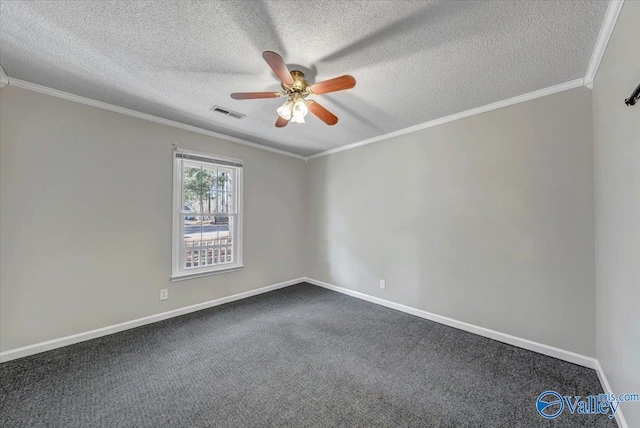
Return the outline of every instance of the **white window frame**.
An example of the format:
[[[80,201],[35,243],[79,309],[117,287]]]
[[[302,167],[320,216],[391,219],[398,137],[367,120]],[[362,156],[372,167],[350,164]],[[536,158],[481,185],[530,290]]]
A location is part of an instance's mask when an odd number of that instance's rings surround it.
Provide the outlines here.
[[[178,281],[205,276],[241,270],[243,266],[243,239],[242,235],[243,225],[243,160],[176,148],[173,152],[173,190],[172,213],[172,270],[171,281]],[[232,245],[232,262],[189,268],[184,267],[185,254],[184,237],[184,217],[194,214],[184,210],[183,197],[183,160],[177,153],[194,156],[202,159],[202,161],[210,164],[233,169],[235,177],[233,190],[236,212],[225,215],[234,218],[230,225],[233,238]]]

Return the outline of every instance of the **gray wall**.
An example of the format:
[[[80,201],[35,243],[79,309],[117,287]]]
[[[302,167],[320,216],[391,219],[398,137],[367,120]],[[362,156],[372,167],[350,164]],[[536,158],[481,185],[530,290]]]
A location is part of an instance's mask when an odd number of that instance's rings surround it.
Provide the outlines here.
[[[594,83],[593,100],[593,114],[595,157],[596,265],[597,313],[597,357],[615,393],[640,392],[640,104],[629,108],[622,102],[640,82],[640,55],[638,49],[640,38],[640,1],[626,1],[620,14]],[[621,406],[630,427],[640,427],[640,403],[629,403]]]
[[[638,340],[638,316],[634,305],[638,298],[637,238],[638,198],[638,144],[629,143],[638,135],[638,122],[627,119],[638,112],[621,104],[639,77],[630,75],[624,41],[633,39],[630,14],[638,14],[638,4],[627,3],[596,80],[592,128],[590,90],[579,88],[303,163],[302,161],[12,87],[0,90],[0,222],[0,332],[3,351],[190,305],[306,275],[313,278],[467,322],[595,357],[594,202],[592,129],[596,140],[598,256],[598,355],[617,390],[638,390]],[[245,158],[245,270],[170,284],[171,145],[175,141],[185,148]],[[169,287],[169,301],[158,301],[158,289]],[[387,290],[378,289],[379,278],[387,279]],[[631,365],[632,379],[624,372]]]
[[[304,161],[240,145],[13,87],[0,90],[0,222],[0,334],[2,351],[122,322],[304,276],[304,232],[306,213],[304,194],[306,167]],[[172,147],[174,142],[185,148],[245,159],[244,194],[245,211],[244,270],[170,284],[171,264]],[[160,288],[169,288],[169,300],[159,301]]]
[[[590,356],[595,356],[595,320],[593,155],[591,109],[591,91],[583,87],[309,161],[310,211],[308,277],[491,329]],[[379,289],[379,278],[387,279],[387,290]]]

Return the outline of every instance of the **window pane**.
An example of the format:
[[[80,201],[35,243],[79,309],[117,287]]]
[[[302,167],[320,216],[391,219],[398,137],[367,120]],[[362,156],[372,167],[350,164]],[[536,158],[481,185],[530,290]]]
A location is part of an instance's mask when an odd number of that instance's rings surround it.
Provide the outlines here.
[[[183,208],[186,213],[235,213],[235,202],[233,199],[233,184],[234,175],[232,170],[218,167],[214,165],[202,164],[198,164],[193,162],[185,161],[183,169]]]
[[[213,182],[215,205],[215,212],[220,213],[228,213],[233,212],[233,207],[231,198],[232,190],[232,179],[233,175],[231,171],[225,169],[218,168],[214,171]]]
[[[212,186],[214,182],[214,172],[203,165],[198,165],[191,162],[185,162],[183,170],[183,203],[185,211],[192,211],[195,213],[205,213],[212,212],[215,206],[214,192],[215,190]]]
[[[201,251],[202,229],[203,228],[202,221],[202,217],[194,216],[184,216],[184,253],[185,257],[184,264],[184,268],[192,268],[200,266],[201,259],[200,255]]]
[[[233,262],[233,256],[231,235],[230,228],[232,225],[229,217],[215,216],[184,216],[184,268],[187,269]]]
[[[219,226],[219,245],[218,252],[220,263],[229,263],[233,262],[233,253],[232,248],[233,244],[232,237],[232,222],[233,218],[227,217],[216,217],[218,228]]]

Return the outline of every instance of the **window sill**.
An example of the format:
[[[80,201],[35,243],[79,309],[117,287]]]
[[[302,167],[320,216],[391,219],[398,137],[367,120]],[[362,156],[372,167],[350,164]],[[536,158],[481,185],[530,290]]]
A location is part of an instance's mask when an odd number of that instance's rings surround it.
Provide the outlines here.
[[[186,274],[173,276],[170,277],[170,282],[176,282],[208,276],[221,274],[239,271],[244,268],[243,264],[238,266],[235,266],[217,270],[213,271],[209,271],[190,274]]]

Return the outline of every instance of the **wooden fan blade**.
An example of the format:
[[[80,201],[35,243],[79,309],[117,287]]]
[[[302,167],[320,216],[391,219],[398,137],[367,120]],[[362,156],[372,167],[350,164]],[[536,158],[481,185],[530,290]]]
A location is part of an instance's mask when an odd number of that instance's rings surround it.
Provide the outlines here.
[[[270,51],[266,51],[262,54],[264,59],[278,77],[282,82],[288,85],[293,85],[294,81],[284,61],[280,55],[274,52]]]
[[[285,119],[280,116],[278,116],[278,118],[275,124],[276,127],[281,128],[287,126],[287,125],[289,121]]]
[[[231,96],[234,99],[240,100],[249,99],[276,98],[281,94],[274,92],[247,92],[243,93],[232,93]]]
[[[307,106],[310,112],[312,113],[328,125],[332,126],[338,122],[338,118],[329,111],[314,101],[312,100],[307,102]]]
[[[328,80],[311,85],[309,89],[314,94],[321,94],[343,90],[350,89],[356,85],[356,81],[354,77],[349,75],[346,75]]]

